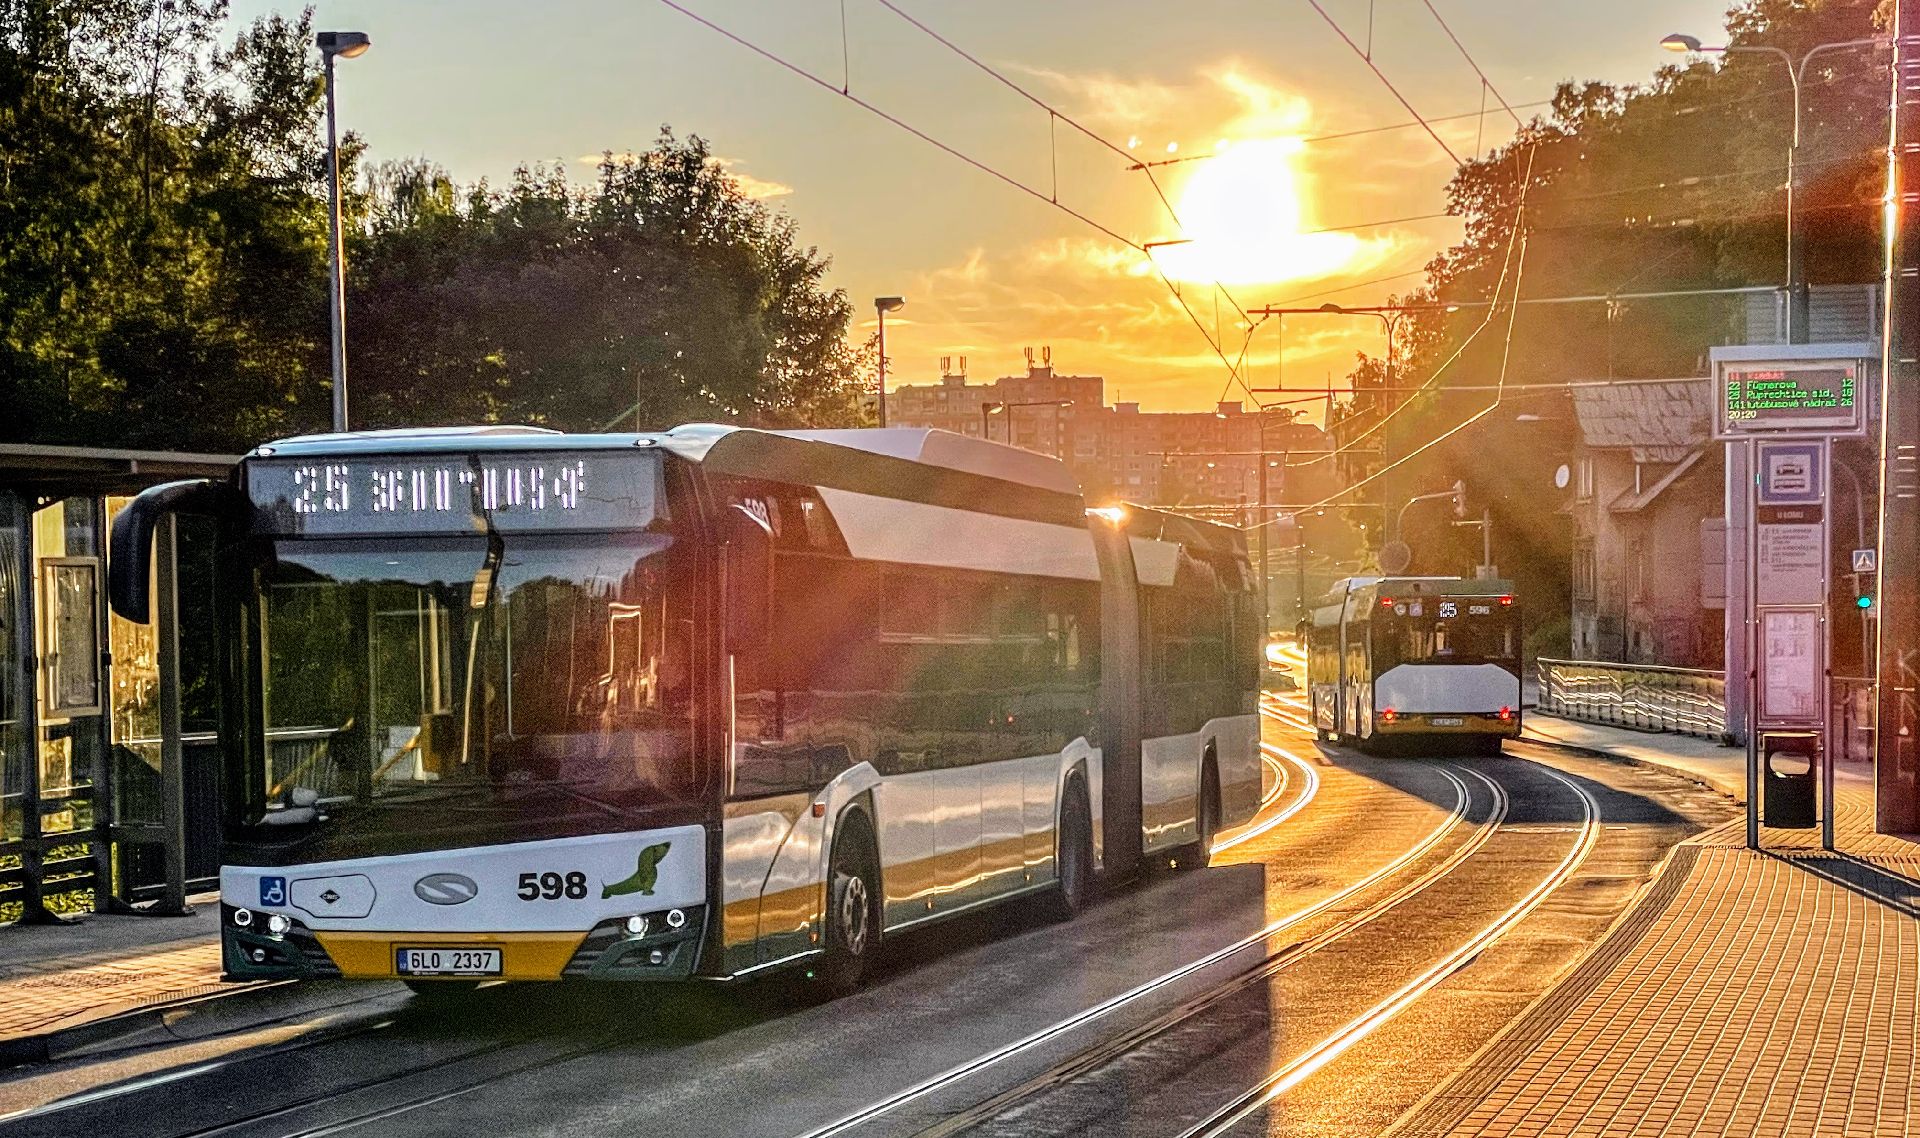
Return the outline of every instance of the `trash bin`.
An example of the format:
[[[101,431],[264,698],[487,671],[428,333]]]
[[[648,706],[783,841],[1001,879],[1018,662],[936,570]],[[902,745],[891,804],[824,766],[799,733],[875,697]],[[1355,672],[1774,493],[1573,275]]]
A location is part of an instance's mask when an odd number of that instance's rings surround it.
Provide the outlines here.
[[[1812,828],[1816,823],[1816,781],[1820,747],[1819,735],[1810,731],[1761,734],[1762,775],[1764,783],[1764,821],[1767,826],[1778,828]]]

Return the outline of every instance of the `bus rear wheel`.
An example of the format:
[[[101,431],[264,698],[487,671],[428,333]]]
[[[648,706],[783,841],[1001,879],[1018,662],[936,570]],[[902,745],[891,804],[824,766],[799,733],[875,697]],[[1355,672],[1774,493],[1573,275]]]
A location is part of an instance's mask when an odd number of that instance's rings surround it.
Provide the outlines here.
[[[825,959],[813,974],[822,996],[833,999],[857,991],[864,979],[880,939],[879,895],[875,868],[877,861],[872,836],[864,815],[852,813],[835,841],[829,867]]]
[[[1092,829],[1090,804],[1084,781],[1076,776],[1068,780],[1061,807],[1056,866],[1057,879],[1055,888],[1047,895],[1044,911],[1049,918],[1058,921],[1070,921],[1086,908],[1090,893],[1093,864]]]

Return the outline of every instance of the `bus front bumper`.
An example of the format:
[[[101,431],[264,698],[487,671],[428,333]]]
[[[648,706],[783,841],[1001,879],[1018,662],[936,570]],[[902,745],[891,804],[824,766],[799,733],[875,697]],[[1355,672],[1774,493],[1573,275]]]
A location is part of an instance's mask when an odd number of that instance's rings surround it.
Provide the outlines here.
[[[704,907],[682,907],[680,925],[669,925],[667,911],[647,915],[646,929],[638,935],[628,930],[625,919],[604,921],[587,932],[487,933],[320,931],[289,918],[282,930],[270,931],[264,914],[249,914],[245,926],[235,916],[244,910],[222,904],[222,949],[224,978],[231,981],[340,978],[378,980],[413,979],[397,971],[399,950],[413,948],[476,948],[500,950],[500,973],[443,978],[548,981],[570,978],[651,981],[686,980],[693,975],[706,916]]]

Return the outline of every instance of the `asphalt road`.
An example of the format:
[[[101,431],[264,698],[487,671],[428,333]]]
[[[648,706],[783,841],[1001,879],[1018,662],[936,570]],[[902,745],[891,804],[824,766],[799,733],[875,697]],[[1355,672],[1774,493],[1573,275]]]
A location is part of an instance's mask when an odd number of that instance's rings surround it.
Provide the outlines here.
[[[1503,758],[1374,758],[1314,744],[1282,702],[1267,725],[1274,770],[1288,774],[1245,841],[1225,834],[1211,869],[1162,873],[1106,897],[1070,925],[1046,925],[1019,909],[939,926],[889,944],[881,971],[858,996],[811,1006],[780,984],[679,989],[535,987],[486,989],[457,1009],[427,1004],[394,985],[318,988],[258,1002],[220,1033],[16,1072],[0,1082],[0,1135],[170,1138],[189,1135],[767,1135],[1174,1135],[1187,1133],[1377,1135],[1461,1067],[1486,1040],[1560,978],[1625,909],[1675,842],[1732,814],[1722,798],[1654,771],[1514,745]]]

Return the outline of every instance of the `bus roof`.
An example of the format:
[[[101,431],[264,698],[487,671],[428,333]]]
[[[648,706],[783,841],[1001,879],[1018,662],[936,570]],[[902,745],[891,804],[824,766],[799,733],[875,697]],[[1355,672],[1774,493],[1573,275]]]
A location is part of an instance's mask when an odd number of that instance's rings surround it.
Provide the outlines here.
[[[1048,455],[930,428],[885,428],[776,431],[716,424],[688,424],[664,432],[573,434],[537,427],[502,425],[389,429],[309,435],[277,440],[254,449],[247,457],[604,450],[655,447],[722,473],[815,485],[831,485],[881,496],[901,496],[902,463],[956,472],[956,491],[975,478],[987,478],[1040,492],[1054,499],[1052,513],[1064,508],[1077,514],[1083,509],[1079,485],[1063,462]]]

